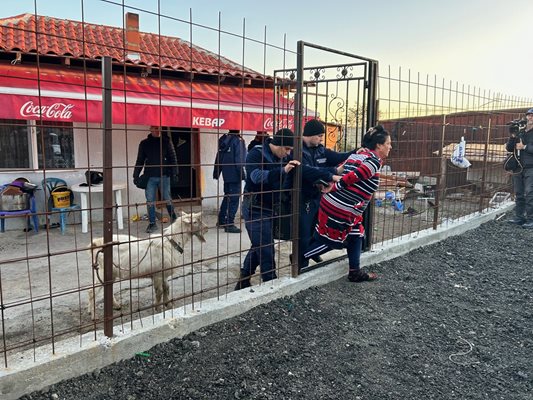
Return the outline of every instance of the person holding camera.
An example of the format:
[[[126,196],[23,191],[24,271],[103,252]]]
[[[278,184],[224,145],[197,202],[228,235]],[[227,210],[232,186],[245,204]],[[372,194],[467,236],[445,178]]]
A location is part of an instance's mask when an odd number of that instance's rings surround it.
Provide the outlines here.
[[[526,229],[533,229],[533,107],[526,111],[526,120],[525,124],[515,123],[511,123],[510,128],[510,137],[506,144],[506,150],[514,153],[522,168],[521,172],[514,174],[512,178],[515,197],[515,217],[507,222],[519,225]]]
[[[288,159],[288,157],[294,146],[294,133],[289,129],[281,129],[274,134],[272,138],[267,138],[263,145],[257,145],[251,149],[246,158],[246,181],[243,195],[242,208],[242,214],[245,221],[245,226],[251,243],[251,247],[246,256],[240,271],[240,278],[234,290],[239,290],[251,286],[250,279],[260,265],[262,282],[266,282],[276,278],[276,269],[274,253],[273,220],[280,203],[280,193],[283,187],[284,181],[294,168],[300,165],[300,161]]]
[[[176,183],[178,175],[177,159],[175,149],[173,144],[167,135],[161,135],[160,127],[156,126],[150,126],[150,132],[146,139],[142,140],[139,145],[137,158],[133,175],[133,181],[136,186],[142,187],[140,176],[144,168],[144,176],[148,178],[145,188],[149,221],[149,225],[146,229],[146,233],[153,233],[158,231],[156,220],[155,204],[157,191],[160,188],[162,201],[166,201],[166,207],[172,222],[177,218],[171,198],[171,181]]]

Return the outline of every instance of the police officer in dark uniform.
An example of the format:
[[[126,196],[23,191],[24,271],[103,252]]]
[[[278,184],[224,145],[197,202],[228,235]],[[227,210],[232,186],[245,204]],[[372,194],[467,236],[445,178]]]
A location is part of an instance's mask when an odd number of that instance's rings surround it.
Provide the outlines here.
[[[245,178],[244,166],[246,157],[246,150],[245,143],[238,130],[231,130],[226,134],[222,135],[219,139],[217,155],[214,163],[213,178],[217,180],[222,174],[224,182],[224,197],[220,207],[218,218],[217,226],[226,232],[231,233],[240,233],[241,231],[238,227],[234,225],[236,215],[242,190],[242,182]]]
[[[302,162],[302,180],[300,200],[299,230],[300,240],[299,248],[300,252],[298,265],[302,266],[303,251],[307,248],[317,221],[317,217],[321,194],[321,186],[320,181],[328,182],[337,181],[342,177],[337,167],[348,158],[352,151],[340,153],[329,149],[324,146],[325,129],[323,123],[316,119],[312,119],[306,123],[303,130]],[[312,259],[316,262],[321,262],[320,256]]]
[[[292,131],[285,128],[275,133],[272,138],[267,138],[263,145],[256,145],[249,152],[246,159],[246,181],[243,198],[242,209],[242,214],[245,221],[245,225],[251,243],[251,247],[246,256],[240,271],[240,278],[234,290],[244,289],[251,285],[250,278],[255,272],[258,266],[260,267],[262,281],[266,282],[276,278],[276,267],[274,253],[273,222],[275,211],[279,206],[281,189],[287,177],[292,175],[292,170],[299,165],[299,161],[290,159],[289,155],[293,148],[294,136]]]

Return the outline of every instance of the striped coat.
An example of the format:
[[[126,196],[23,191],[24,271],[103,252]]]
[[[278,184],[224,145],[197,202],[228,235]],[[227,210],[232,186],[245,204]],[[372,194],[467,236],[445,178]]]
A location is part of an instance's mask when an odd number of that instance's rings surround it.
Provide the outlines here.
[[[381,159],[372,151],[365,151],[358,154],[352,154],[344,164],[344,171],[342,179],[334,185],[331,191],[323,195],[321,199],[316,230],[321,240],[328,246],[332,248],[341,248],[348,234],[364,236],[364,229],[362,225],[362,215],[371,200],[372,196],[379,186],[379,173],[382,163]]]

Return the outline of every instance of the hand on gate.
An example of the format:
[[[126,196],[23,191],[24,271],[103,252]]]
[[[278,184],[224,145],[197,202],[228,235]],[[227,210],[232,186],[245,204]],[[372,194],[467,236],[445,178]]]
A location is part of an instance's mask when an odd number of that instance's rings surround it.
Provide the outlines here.
[[[297,166],[301,165],[300,164],[300,161],[296,160],[290,160],[284,167],[285,174],[286,173],[288,173]]]

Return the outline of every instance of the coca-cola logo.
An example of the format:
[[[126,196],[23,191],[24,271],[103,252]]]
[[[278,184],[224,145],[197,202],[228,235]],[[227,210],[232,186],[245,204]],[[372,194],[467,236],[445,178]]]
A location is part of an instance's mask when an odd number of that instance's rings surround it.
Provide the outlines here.
[[[49,105],[37,105],[32,101],[27,101],[20,109],[20,115],[23,117],[35,117],[53,119],[57,119],[68,120],[72,118],[72,109],[74,108],[74,104],[56,103]]]
[[[278,118],[277,123],[276,125],[278,130],[279,129],[286,128],[293,129],[293,126],[294,122],[293,118]],[[274,127],[274,119],[270,117],[264,120],[264,129],[267,131],[273,131]]]

